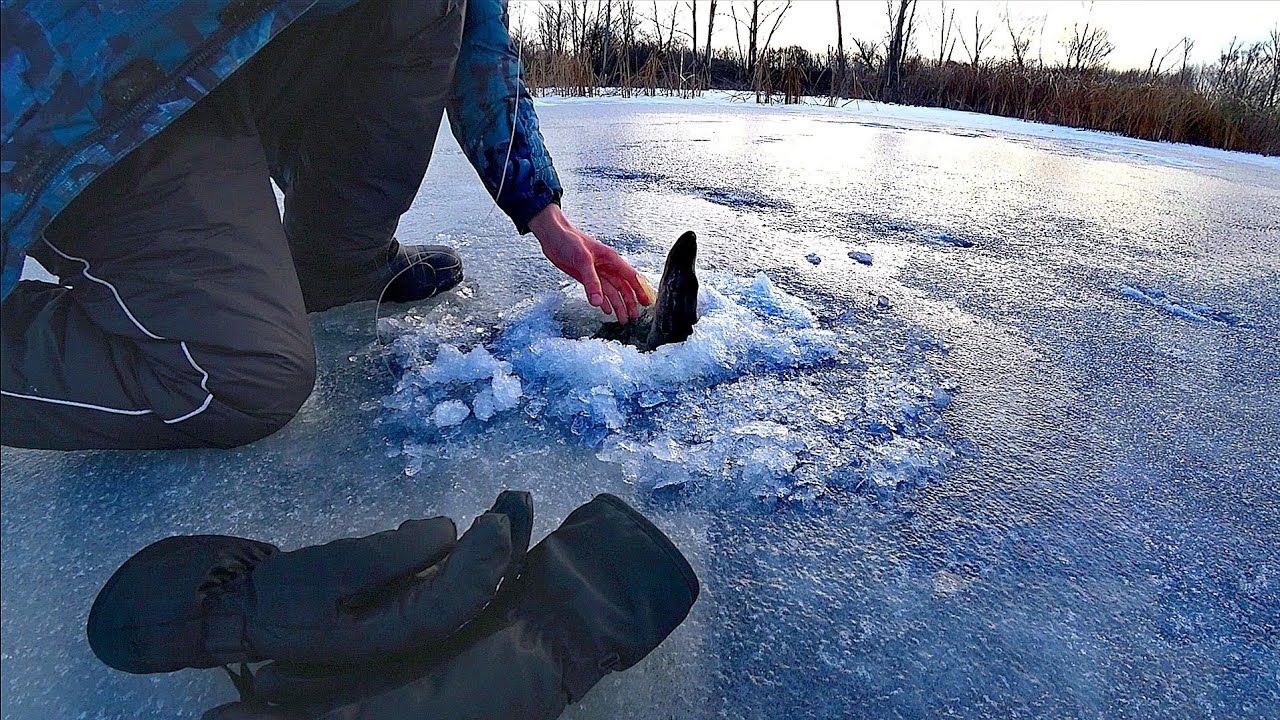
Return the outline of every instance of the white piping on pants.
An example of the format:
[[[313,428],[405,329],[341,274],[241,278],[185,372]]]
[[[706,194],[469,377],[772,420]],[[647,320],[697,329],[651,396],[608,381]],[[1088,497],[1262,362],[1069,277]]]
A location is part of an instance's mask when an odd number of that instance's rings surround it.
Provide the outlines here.
[[[124,313],[135,327],[149,338],[164,341],[169,339],[152,332],[141,323],[126,305],[117,289],[111,283],[92,274],[90,263],[85,259],[69,255],[55,246],[42,236],[42,241],[56,253],[65,259],[83,264],[82,274],[88,279],[107,287]],[[42,397],[0,390],[0,394],[23,399],[126,415],[141,415],[152,414],[154,410],[128,410],[112,408],[79,402]],[[194,360],[185,341],[179,341],[179,346],[190,366],[202,375],[200,385],[207,395],[202,403],[192,411],[177,418],[162,420],[166,424],[174,424],[182,422],[198,415],[206,410],[213,400],[213,396],[206,386],[210,375]]]
[[[206,393],[206,397],[202,404],[197,408],[189,413],[177,418],[162,421],[167,424],[175,424],[181,422],[197,415],[204,411],[209,405],[213,399],[213,395],[208,391],[207,382],[209,378],[209,374],[201,367],[196,362],[189,351],[185,341],[180,341],[180,346],[189,363],[198,371],[202,373],[201,387]]]
[[[113,408],[72,401],[53,399],[12,392],[5,390],[0,390],[1,395],[36,401],[95,410],[116,414],[127,415],[143,415],[150,414],[154,411],[148,409],[140,410],[129,410]]]

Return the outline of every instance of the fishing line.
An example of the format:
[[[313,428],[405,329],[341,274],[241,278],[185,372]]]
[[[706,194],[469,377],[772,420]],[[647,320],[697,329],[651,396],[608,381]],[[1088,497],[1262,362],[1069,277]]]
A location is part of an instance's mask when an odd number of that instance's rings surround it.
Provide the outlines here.
[[[523,45],[521,42],[517,47],[517,60],[516,69],[517,79],[511,114],[511,132],[498,188],[494,196],[495,206],[491,206],[484,219],[492,216],[497,200],[501,197],[508,173],[517,127],[519,105],[524,87],[521,77]],[[408,266],[395,274],[384,286],[378,297],[373,318],[374,332],[374,348],[381,360],[388,375],[393,375],[381,338],[378,324],[381,318],[381,310],[387,290],[400,276],[420,265],[425,265],[431,270],[433,284],[437,270],[426,259],[418,258]],[[438,293],[434,293],[429,297],[433,297]],[[523,6],[521,10],[523,20]]]

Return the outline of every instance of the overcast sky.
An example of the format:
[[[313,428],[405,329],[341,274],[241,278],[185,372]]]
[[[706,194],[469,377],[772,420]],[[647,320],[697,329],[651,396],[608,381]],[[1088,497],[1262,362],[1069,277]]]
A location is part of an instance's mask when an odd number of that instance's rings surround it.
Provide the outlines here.
[[[1016,27],[1032,27],[1031,56],[1042,50],[1045,62],[1052,63],[1062,60],[1061,40],[1068,35],[1073,24],[1089,21],[1106,29],[1116,48],[1109,60],[1113,68],[1146,68],[1156,47],[1162,54],[1186,35],[1195,41],[1191,62],[1214,62],[1235,35],[1242,41],[1264,40],[1274,26],[1280,26],[1280,1],[1204,0],[1199,1],[1103,0],[1092,3],[1075,0],[953,0],[946,3],[948,15],[954,7],[957,24],[972,38],[975,11],[983,25],[999,25],[989,51],[995,56],[1008,56],[1010,43],[1003,19],[1007,10]],[[819,52],[836,43],[835,0],[795,0],[772,41],[775,47],[796,44]],[[840,0],[847,48],[852,37],[880,41],[886,33],[887,25],[884,0]],[[916,46],[926,55],[935,54],[942,3],[937,0],[920,0],[917,12]],[[713,45],[720,46],[734,45],[733,22],[729,15],[730,6],[737,6],[740,19],[748,2],[720,0]],[[555,0],[511,0],[512,23],[518,26],[522,18],[531,28],[540,2],[554,4]],[[689,29],[689,0],[658,0],[658,12],[666,19],[675,8],[681,29]],[[704,41],[708,0],[698,0],[700,45]],[[654,0],[636,0],[648,28]],[[952,59],[967,60],[964,48],[958,42]],[[767,3],[771,7],[786,4],[779,1]]]

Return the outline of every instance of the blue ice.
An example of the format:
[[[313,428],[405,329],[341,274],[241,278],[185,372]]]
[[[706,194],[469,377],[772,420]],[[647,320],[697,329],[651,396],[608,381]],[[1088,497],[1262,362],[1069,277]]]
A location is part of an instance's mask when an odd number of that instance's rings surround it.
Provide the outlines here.
[[[452,244],[463,254],[468,279],[456,291],[408,309],[357,305],[311,316],[318,366],[316,392],[280,434],[234,451],[62,454],[3,448],[3,661],[0,714],[7,719],[192,717],[236,695],[217,670],[142,677],[111,671],[94,658],[84,639],[84,618],[95,593],[127,555],[166,534],[215,532],[258,538],[289,548],[387,529],[407,518],[446,514],[465,526],[505,486],[533,490],[537,540],[596,492],[613,491],[644,510],[684,551],[702,579],[703,593],[688,620],[646,661],[603,680],[565,720],[929,718],[1280,718],[1280,445],[1279,253],[1280,160],[963,113],[861,102],[847,107],[759,106],[707,96],[701,99],[539,98],[539,119],[566,186],[566,212],[656,280],[671,241],[689,228],[698,232],[702,319],[690,340],[649,353],[591,338],[602,317],[493,206],[445,129],[421,195],[396,230],[402,241]],[[836,262],[816,273],[804,255],[839,258],[854,250],[874,251],[874,268]],[[1249,320],[1233,325],[1197,305]],[[1180,307],[1214,324],[1171,316]],[[940,234],[974,243],[961,251]]]

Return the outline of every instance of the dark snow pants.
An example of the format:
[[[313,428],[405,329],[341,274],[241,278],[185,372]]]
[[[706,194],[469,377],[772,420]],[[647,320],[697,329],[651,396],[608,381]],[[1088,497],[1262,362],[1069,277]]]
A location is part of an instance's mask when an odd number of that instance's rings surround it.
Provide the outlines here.
[[[53,222],[29,253],[59,278],[60,285],[23,280],[1,307],[0,429],[3,445],[48,449],[233,447],[270,435],[290,421],[313,389],[316,361],[306,312],[351,302],[381,277],[398,248],[392,234],[422,182],[449,95],[462,33],[464,0],[366,0],[334,17],[289,28],[210,96],[100,177]],[[286,195],[283,223],[269,180],[273,178]]]

